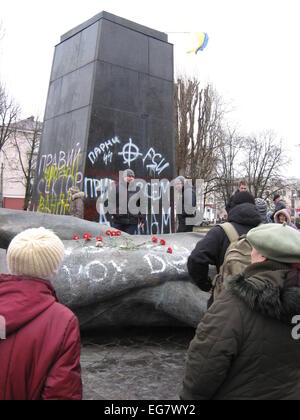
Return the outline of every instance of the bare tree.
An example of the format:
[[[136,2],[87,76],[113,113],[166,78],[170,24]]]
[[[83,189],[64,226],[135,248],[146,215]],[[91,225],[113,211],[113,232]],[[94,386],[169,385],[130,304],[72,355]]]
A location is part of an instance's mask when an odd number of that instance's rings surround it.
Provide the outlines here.
[[[187,176],[187,166],[190,154],[190,145],[194,135],[195,110],[197,105],[199,90],[199,84],[200,82],[195,79],[178,78],[177,82],[175,85],[175,140],[176,162],[176,167],[177,175],[183,175]]]
[[[40,146],[41,128],[41,124],[37,118],[31,117],[26,120],[22,121],[17,124],[17,129],[15,132],[13,144],[18,156],[18,160],[17,165],[21,168],[23,176],[22,183],[25,188],[24,210],[27,210],[31,200],[33,191],[33,186],[37,163],[39,147]]]
[[[15,130],[15,123],[20,111],[19,106],[15,104],[15,102],[11,99],[9,97],[4,87],[0,81],[0,152],[5,144],[8,140],[13,134]]]
[[[242,163],[242,167],[244,168],[249,187],[250,190],[255,197],[265,197],[274,192],[274,187],[280,190],[285,183],[283,178],[282,171],[289,162],[289,160],[286,156],[282,141],[278,141],[275,134],[271,131],[267,131],[257,136],[252,136],[245,139],[244,144],[244,149],[245,157]]]
[[[179,77],[175,86],[175,133],[176,155],[176,167],[177,175],[182,175],[194,181],[200,179],[204,180],[204,207],[207,199],[212,193],[219,201],[223,200],[226,204],[233,193],[238,181],[242,178],[247,180],[250,190],[254,196],[267,198],[275,192],[279,191],[288,185],[282,174],[282,170],[288,162],[283,149],[282,142],[278,142],[274,133],[268,132],[250,137],[242,137],[236,131],[225,127],[225,114],[227,110],[223,102],[215,90],[209,84],[204,88],[200,88],[200,81],[195,78],[191,79]]]
[[[224,105],[215,90],[209,85],[200,90],[200,82],[196,79],[189,79],[181,77],[177,81],[175,88],[175,133],[176,155],[176,169],[178,175],[183,175],[195,182],[198,178],[204,180],[204,204],[205,206],[207,196],[215,190],[217,177],[216,169],[219,158],[219,148],[223,141],[222,137],[223,135],[222,125],[225,112]]]
[[[219,151],[219,158],[217,166],[217,190],[223,199],[224,203],[228,203],[232,194],[233,194],[235,186],[237,179],[241,177],[240,167],[239,162],[240,157],[243,149],[244,139],[233,130],[226,128],[228,129],[223,131],[223,140],[220,146]]]

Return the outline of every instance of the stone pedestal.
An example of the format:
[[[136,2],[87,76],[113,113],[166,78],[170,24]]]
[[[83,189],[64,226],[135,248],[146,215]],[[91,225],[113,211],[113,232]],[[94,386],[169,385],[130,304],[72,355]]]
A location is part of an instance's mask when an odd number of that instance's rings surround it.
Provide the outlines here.
[[[85,219],[93,221],[107,222],[107,217],[96,209],[96,200],[104,194],[112,180],[117,180],[120,171],[130,168],[134,170],[137,177],[145,179],[149,182],[153,179],[174,179],[174,91],[173,68],[173,46],[167,42],[167,35],[104,12],[98,15],[62,36],[60,44],[56,46],[52,69],[44,123],[34,196],[34,209],[43,212],[65,215],[69,213],[68,189],[76,184],[85,194]],[[171,231],[171,210],[162,217],[148,216],[146,227],[146,233],[163,233]]]

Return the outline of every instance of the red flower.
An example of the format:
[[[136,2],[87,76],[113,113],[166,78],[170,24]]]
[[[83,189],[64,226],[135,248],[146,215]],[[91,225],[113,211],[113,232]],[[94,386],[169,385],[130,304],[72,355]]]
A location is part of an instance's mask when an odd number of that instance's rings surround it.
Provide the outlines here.
[[[109,235],[113,237],[121,236],[122,232],[119,230],[115,231],[107,231],[110,233],[106,233]]]
[[[169,254],[173,254],[173,250],[170,246],[167,251]]]
[[[155,243],[158,243],[158,239],[155,235],[152,240],[154,244]]]
[[[74,235],[73,238],[73,240],[79,240],[80,239],[79,235]]]
[[[85,233],[83,236],[83,237],[86,241],[90,241],[92,239],[92,235],[88,234],[90,233]]]
[[[160,243],[163,247],[164,246],[166,245],[166,241],[163,239],[161,239]]]
[[[96,241],[101,242],[103,241],[103,236],[97,236],[96,239]]]
[[[112,231],[111,230],[107,230],[106,232],[106,236],[112,236]]]

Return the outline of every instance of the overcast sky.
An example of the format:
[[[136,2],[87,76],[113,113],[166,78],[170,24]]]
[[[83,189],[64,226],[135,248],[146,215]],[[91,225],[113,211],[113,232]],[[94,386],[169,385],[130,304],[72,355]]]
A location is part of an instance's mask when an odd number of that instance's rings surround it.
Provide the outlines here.
[[[0,21],[6,33],[0,44],[0,79],[5,82],[8,91],[20,105],[23,111],[23,116],[38,115],[43,119],[55,44],[60,43],[60,36],[72,28],[104,10],[149,27],[165,32],[206,31],[210,37],[207,48],[196,56],[185,54],[190,47],[190,36],[182,34],[169,34],[169,41],[174,44],[176,74],[183,72],[189,75],[197,75],[203,84],[210,82],[233,109],[230,118],[244,135],[272,129],[283,139],[290,154],[293,158],[293,163],[287,172],[291,175],[300,177],[298,166],[300,149],[294,146],[300,142],[298,131],[298,103],[300,99],[300,70],[299,47],[300,37],[299,10],[299,0],[184,0],[152,0],[148,2],[138,0],[0,0]]]

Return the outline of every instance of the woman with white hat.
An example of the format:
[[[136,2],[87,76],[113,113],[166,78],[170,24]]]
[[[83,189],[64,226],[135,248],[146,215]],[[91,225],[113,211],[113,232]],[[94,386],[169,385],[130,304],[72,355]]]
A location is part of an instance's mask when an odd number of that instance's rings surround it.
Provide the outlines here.
[[[0,400],[80,400],[82,396],[82,390],[80,360],[80,335],[78,322],[75,316],[69,309],[58,303],[54,289],[50,281],[61,265],[64,255],[64,246],[60,239],[52,232],[43,228],[27,230],[15,237],[10,243],[7,253],[7,263],[11,275],[0,275],[0,315],[5,327],[5,339],[0,341]]]

